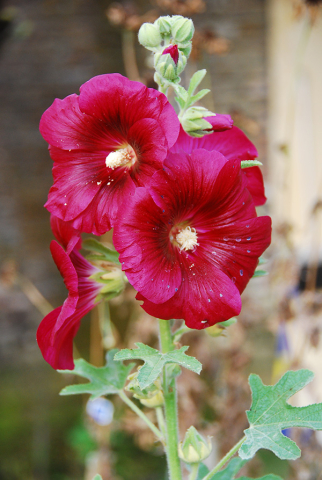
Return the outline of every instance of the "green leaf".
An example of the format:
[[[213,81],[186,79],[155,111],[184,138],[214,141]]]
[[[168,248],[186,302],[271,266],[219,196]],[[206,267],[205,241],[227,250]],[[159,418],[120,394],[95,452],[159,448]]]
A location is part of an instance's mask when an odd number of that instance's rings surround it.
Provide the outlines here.
[[[270,450],[279,458],[288,460],[300,457],[300,450],[294,442],[282,434],[281,430],[293,427],[303,427],[318,430],[322,430],[322,403],[310,405],[305,407],[293,407],[285,401],[310,382],[313,378],[313,373],[308,370],[301,370],[297,371],[288,371],[275,386],[265,386],[257,375],[252,374],[249,378],[249,382],[252,393],[252,404],[251,408],[247,413],[247,417],[251,426],[245,431],[246,439],[239,451],[240,458],[249,459],[253,457],[258,450],[262,448]]]
[[[267,259],[265,259],[265,258],[261,256],[260,258],[259,256],[259,261],[258,265],[261,265],[267,263]]]
[[[144,361],[144,365],[140,368],[138,376],[139,385],[141,389],[146,388],[154,382],[160,374],[165,364],[170,363],[174,363],[193,371],[199,374],[202,368],[201,363],[193,357],[189,356],[184,353],[189,347],[188,346],[184,346],[177,350],[165,353],[162,353],[155,349],[139,342],[135,345],[139,348],[133,349],[123,349],[116,354],[114,358],[116,360],[125,360],[140,359]]]
[[[205,464],[201,463],[200,462],[199,466],[197,479],[195,480],[201,480],[209,473],[209,469],[208,468]]]
[[[96,476],[95,474],[95,478],[94,476],[92,480],[103,480],[101,476],[102,475],[97,474]]]
[[[196,95],[192,96],[189,102],[188,106],[192,105],[196,102],[203,98],[204,96],[210,92],[210,90],[208,89],[201,89]]]
[[[95,254],[91,256],[86,257],[93,260],[104,260],[115,263],[119,264],[119,253],[114,250],[110,249],[102,244],[102,243],[93,238],[87,238],[82,243],[83,248],[89,251],[95,252]],[[99,257],[97,253],[101,255]]]
[[[96,367],[81,359],[76,360],[74,370],[60,370],[61,373],[65,373],[74,374],[88,379],[90,383],[70,385],[64,388],[60,393],[60,395],[68,395],[88,393],[91,394],[91,400],[103,395],[115,394],[122,390],[124,386],[129,373],[135,365],[134,362],[126,366],[122,364],[114,361],[114,357],[118,350],[114,349],[109,351],[106,357],[107,359],[107,363],[105,367]]]
[[[185,105],[185,101],[179,97],[175,97],[175,99],[178,104],[180,108],[180,109],[184,109]]]
[[[254,275],[253,273],[253,278],[260,277],[268,275],[268,272],[264,270],[255,270]]]
[[[264,476],[257,479],[255,479],[256,480],[283,480],[282,477],[278,476],[274,474],[268,474]],[[241,476],[243,477],[238,477],[238,479],[236,480],[254,480],[254,479],[253,479],[249,477]]]
[[[210,477],[206,480],[235,480],[235,477],[239,472],[244,465],[245,465],[246,461],[239,458],[233,458],[229,463],[226,468],[214,474]],[[257,480],[282,480],[281,477],[274,475],[270,474],[263,477],[255,479]],[[238,478],[237,480],[255,480],[248,477],[243,476]],[[199,476],[197,480],[203,480],[203,477],[199,478]]]
[[[183,100],[185,103],[188,98],[188,94],[186,90],[180,85],[175,85],[174,88],[176,93],[178,97],[179,98]]]
[[[207,72],[206,69],[204,69],[196,72],[191,78],[188,90],[188,94],[191,96],[199,85],[205,76]]]
[[[242,161],[241,162],[241,168],[247,168],[255,166],[261,166],[263,165],[260,161],[256,160],[244,160]]]

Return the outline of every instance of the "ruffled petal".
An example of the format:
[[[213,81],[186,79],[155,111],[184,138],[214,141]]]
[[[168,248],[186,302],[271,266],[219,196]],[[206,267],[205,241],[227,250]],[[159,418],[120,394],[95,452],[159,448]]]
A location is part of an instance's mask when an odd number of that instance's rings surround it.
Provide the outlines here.
[[[81,241],[80,232],[72,227],[71,222],[65,222],[59,218],[54,215],[50,215],[50,223],[52,231],[59,242],[65,249],[68,256],[74,248],[80,251],[81,245]]]
[[[256,206],[260,206],[265,204],[266,200],[263,176],[260,168],[255,166],[256,167],[252,167],[243,169],[243,173],[247,179],[247,187],[252,196],[253,199]]]
[[[124,267],[127,276],[131,284],[149,299],[157,303],[163,302],[173,296],[181,281],[181,271],[174,255],[167,251],[167,244],[168,226],[164,224],[162,213],[155,204],[145,188],[137,188],[130,206],[120,217],[114,228],[113,239],[116,250],[120,253],[120,261]],[[130,254],[136,251],[139,246],[140,252],[137,258],[131,258],[129,263]]]

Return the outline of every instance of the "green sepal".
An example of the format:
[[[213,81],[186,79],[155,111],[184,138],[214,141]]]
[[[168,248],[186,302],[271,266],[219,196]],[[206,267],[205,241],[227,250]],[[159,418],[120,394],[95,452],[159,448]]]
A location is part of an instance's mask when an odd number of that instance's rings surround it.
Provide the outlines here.
[[[310,405],[305,407],[293,407],[285,401],[310,382],[314,376],[311,371],[305,369],[296,371],[288,371],[275,386],[265,386],[257,375],[252,374],[249,378],[249,382],[252,393],[252,405],[250,410],[246,412],[250,427],[245,431],[246,439],[239,451],[240,458],[247,459],[252,458],[259,449],[264,448],[270,450],[281,459],[285,459],[289,460],[299,458],[301,453],[296,443],[281,433],[283,429],[294,427],[302,427],[317,430],[322,430],[322,403]]]
[[[127,365],[126,366],[119,362],[114,362],[114,357],[118,350],[117,348],[109,351],[106,357],[107,362],[105,367],[96,367],[90,364],[83,359],[75,360],[75,366],[74,370],[59,370],[60,373],[74,374],[85,378],[89,380],[89,383],[71,385],[64,388],[60,393],[60,395],[69,395],[89,393],[92,399],[105,395],[115,394],[124,388],[128,374],[136,364],[132,363]]]
[[[95,478],[94,476],[92,480],[103,480],[101,476],[102,475],[97,474],[96,476],[95,474]]]
[[[257,166],[261,166],[263,165],[260,161],[256,160],[242,160],[241,163],[241,167],[242,169]]]
[[[253,278],[267,276],[268,274],[268,272],[264,270],[255,270],[254,275],[253,273]]]
[[[87,250],[95,253],[95,258],[90,258],[91,256],[86,257],[94,260],[104,260],[115,263],[119,265],[120,264],[119,259],[119,255],[116,251],[109,248],[105,246],[100,242],[93,238],[89,238],[82,241],[82,247]],[[97,256],[98,253],[101,256]]]
[[[201,363],[193,357],[189,356],[184,353],[189,347],[188,346],[184,346],[179,349],[171,351],[166,353],[162,353],[155,349],[143,344],[144,343],[136,343],[137,349],[124,349],[120,351],[115,355],[114,359],[118,361],[121,360],[128,360],[139,359],[144,361],[144,365],[140,368],[138,376],[139,385],[141,389],[146,388],[154,382],[161,373],[164,365],[170,363],[179,365],[199,374],[202,368]]]

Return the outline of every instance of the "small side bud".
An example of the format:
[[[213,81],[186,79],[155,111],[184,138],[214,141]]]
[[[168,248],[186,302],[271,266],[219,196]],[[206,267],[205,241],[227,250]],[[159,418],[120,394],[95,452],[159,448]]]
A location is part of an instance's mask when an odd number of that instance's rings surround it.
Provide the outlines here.
[[[152,384],[148,387],[144,389],[141,389],[137,378],[139,371],[129,375],[128,378],[130,381],[126,387],[126,390],[132,393],[135,398],[139,399],[142,404],[150,408],[156,408],[164,404],[164,399],[160,380],[158,379]]]
[[[233,121],[229,115],[225,115],[215,114],[203,107],[191,107],[186,110],[180,119],[183,129],[190,135],[196,137],[201,137],[216,131],[223,131],[232,128],[233,124]]]
[[[178,47],[175,43],[174,45],[170,45],[163,50],[162,55],[169,54],[173,60],[176,66],[177,66],[179,58],[179,52]]]
[[[182,44],[186,44],[191,41],[194,33],[194,26],[192,20],[178,15],[172,17],[172,26],[171,31],[173,38],[176,43]]]
[[[208,457],[211,452],[212,448],[211,441],[211,437],[207,437],[207,441],[192,425],[187,431],[183,442],[180,442],[178,449],[178,454],[181,459],[185,462],[191,464],[199,463]]]
[[[171,34],[171,30],[172,20],[170,16],[161,16],[163,17],[159,17],[154,23],[154,25],[158,28],[161,35],[168,36]]]
[[[160,32],[157,26],[153,24],[149,23],[144,23],[141,27],[138,34],[138,39],[141,45],[148,49],[152,49],[156,48],[160,45],[162,40]]]

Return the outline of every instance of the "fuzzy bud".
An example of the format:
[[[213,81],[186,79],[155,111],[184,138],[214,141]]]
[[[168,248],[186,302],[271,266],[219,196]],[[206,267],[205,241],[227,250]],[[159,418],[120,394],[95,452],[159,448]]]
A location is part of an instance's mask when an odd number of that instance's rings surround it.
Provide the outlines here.
[[[153,24],[149,23],[144,23],[141,27],[138,34],[138,39],[141,45],[148,49],[152,49],[156,48],[160,45],[162,40],[161,37],[160,32],[157,26]]]
[[[181,441],[178,448],[178,454],[181,459],[185,462],[190,464],[199,463],[208,457],[211,452],[212,448],[211,441],[211,437],[207,437],[206,441],[203,436],[192,426],[187,430],[183,443]]]
[[[175,42],[181,44],[186,44],[191,41],[194,33],[194,27],[193,23],[191,19],[185,18],[179,15],[172,17],[172,26],[171,30],[172,36]]]
[[[154,56],[154,63],[156,71],[160,76],[169,81],[175,81],[184,69],[187,63],[187,59],[178,49],[176,45],[172,45],[165,48],[162,53],[157,52]],[[177,60],[177,62],[174,61]]]
[[[211,116],[215,116],[215,114],[203,107],[189,107],[184,113],[180,119],[183,129],[190,135],[196,137],[201,137],[212,132],[212,128],[210,124],[206,121],[205,117]]]
[[[168,36],[171,34],[171,30],[172,20],[170,16],[161,16],[163,17],[159,17],[154,23],[154,25],[158,28],[161,35]]]
[[[154,383],[145,389],[141,389],[137,378],[139,372],[134,373],[129,375],[128,378],[130,381],[126,387],[126,390],[131,392],[135,398],[139,399],[142,404],[150,408],[155,408],[164,405],[164,399],[162,391],[161,386],[160,380],[157,379]]]

